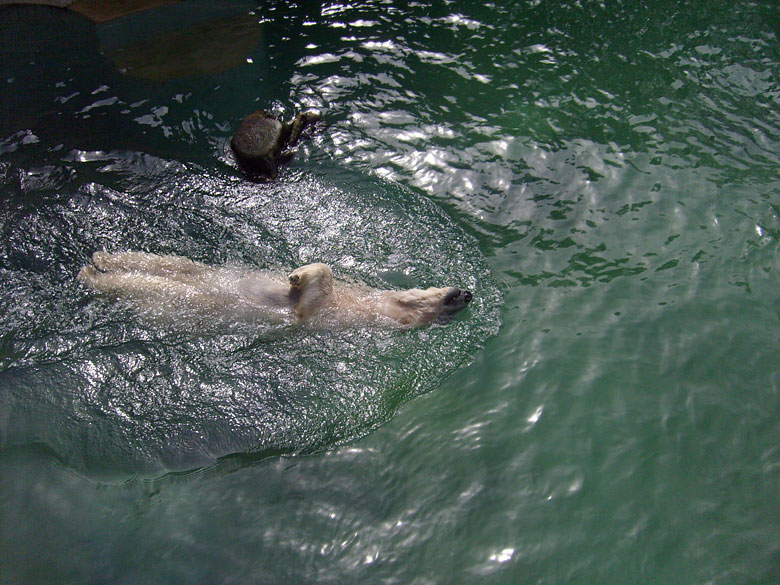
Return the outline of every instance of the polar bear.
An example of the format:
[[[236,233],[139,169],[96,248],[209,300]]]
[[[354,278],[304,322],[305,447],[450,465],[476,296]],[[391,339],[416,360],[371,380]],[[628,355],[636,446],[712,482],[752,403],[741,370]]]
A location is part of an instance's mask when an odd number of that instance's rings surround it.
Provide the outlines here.
[[[319,263],[305,265],[294,270],[285,278],[277,273],[207,265],[179,256],[163,256],[140,252],[124,252],[120,253],[94,252],[91,265],[83,266],[78,275],[78,280],[97,291],[114,294],[134,299],[145,307],[161,312],[178,307],[204,314],[218,314],[232,318],[292,320],[296,323],[311,322],[325,326],[374,324],[403,328],[423,326],[450,317],[468,305],[472,298],[470,291],[455,287],[400,290],[376,290],[363,285],[334,282],[332,271],[327,265]]]

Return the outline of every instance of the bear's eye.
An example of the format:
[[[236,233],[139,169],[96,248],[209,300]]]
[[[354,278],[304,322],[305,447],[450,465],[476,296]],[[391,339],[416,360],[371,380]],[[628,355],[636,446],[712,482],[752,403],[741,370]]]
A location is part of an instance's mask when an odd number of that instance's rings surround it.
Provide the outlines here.
[[[444,301],[444,305],[449,305],[455,303],[458,299],[461,293],[460,289],[454,288],[445,296]]]

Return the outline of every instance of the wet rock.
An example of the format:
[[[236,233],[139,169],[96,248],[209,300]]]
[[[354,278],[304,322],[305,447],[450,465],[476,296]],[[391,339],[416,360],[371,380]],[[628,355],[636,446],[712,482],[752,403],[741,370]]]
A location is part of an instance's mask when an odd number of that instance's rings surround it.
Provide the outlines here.
[[[320,121],[320,116],[312,111],[298,114],[289,124],[263,110],[259,110],[245,117],[239,125],[231,141],[231,146],[239,164],[249,177],[256,180],[272,180],[277,177],[279,165],[289,162],[295,152],[294,147],[302,136],[303,129]]]

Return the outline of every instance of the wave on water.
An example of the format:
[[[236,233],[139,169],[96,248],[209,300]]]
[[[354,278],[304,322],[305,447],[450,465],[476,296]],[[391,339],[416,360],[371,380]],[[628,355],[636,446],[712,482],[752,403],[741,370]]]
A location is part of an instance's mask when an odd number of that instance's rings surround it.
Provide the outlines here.
[[[258,186],[232,176],[207,173],[149,155],[74,151],[50,165],[24,169],[1,168],[0,179],[9,196],[2,201],[0,268],[0,383],[3,387],[0,422],[2,448],[41,443],[66,464],[82,472],[100,474],[155,474],[205,466],[224,456],[243,454],[252,457],[313,452],[352,440],[387,421],[404,402],[436,387],[440,380],[468,360],[499,327],[501,295],[475,242],[433,204],[402,187],[336,170],[325,177],[291,172],[278,184]],[[129,306],[87,291],[74,278],[94,250],[133,250],[182,255],[209,264],[283,270],[316,260],[331,265],[337,277],[387,289],[454,284],[475,292],[470,308],[448,323],[411,331],[354,328],[332,331],[286,325],[194,319],[163,323],[141,319]]]

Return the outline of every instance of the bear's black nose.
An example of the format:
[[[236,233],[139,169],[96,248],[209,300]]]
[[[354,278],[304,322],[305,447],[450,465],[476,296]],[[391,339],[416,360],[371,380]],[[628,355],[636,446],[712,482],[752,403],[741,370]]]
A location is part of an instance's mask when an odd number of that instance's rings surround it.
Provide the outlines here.
[[[452,287],[449,291],[444,300],[444,305],[457,308],[455,310],[462,308],[470,302],[472,298],[472,293],[468,290]]]

